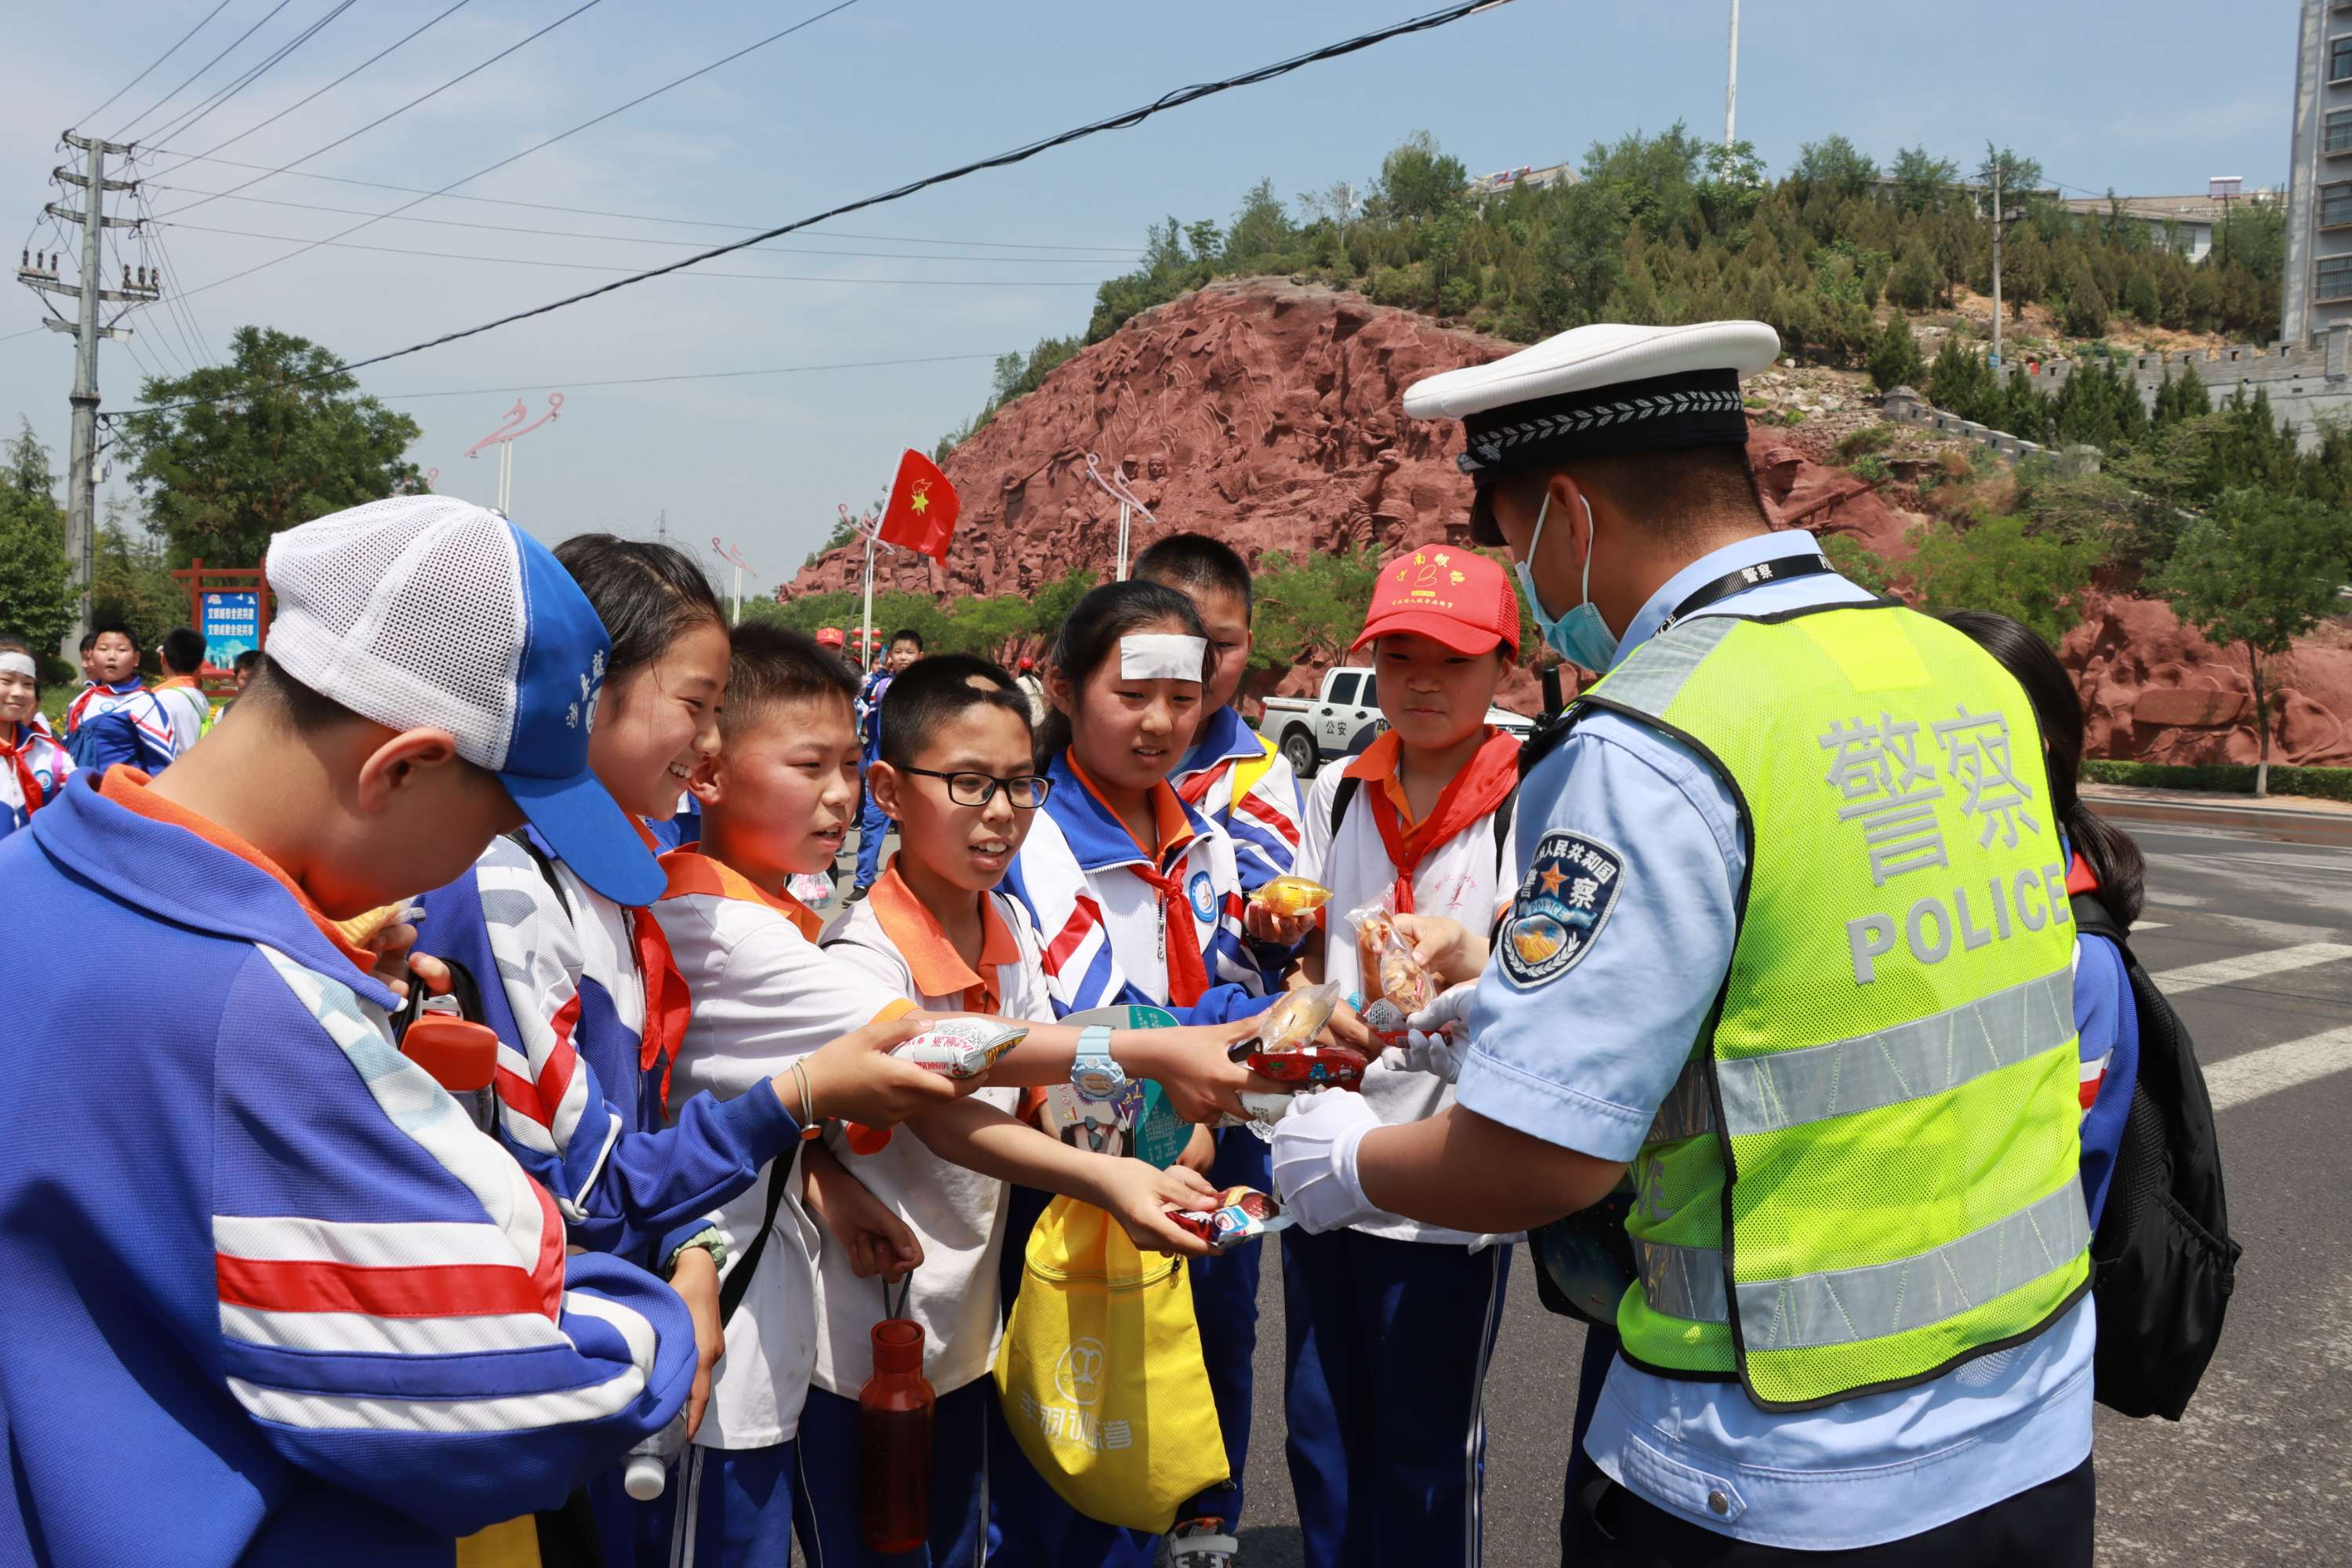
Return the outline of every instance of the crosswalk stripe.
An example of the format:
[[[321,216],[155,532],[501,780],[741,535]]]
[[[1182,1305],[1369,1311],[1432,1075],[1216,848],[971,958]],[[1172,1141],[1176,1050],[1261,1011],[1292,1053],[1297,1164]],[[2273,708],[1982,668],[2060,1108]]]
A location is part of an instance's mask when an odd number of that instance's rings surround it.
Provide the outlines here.
[[[2219,1110],[2352,1068],[2352,1026],[2345,1026],[2297,1040],[2251,1051],[2206,1066],[2205,1078],[2214,1108]]]
[[[2168,995],[2210,986],[2252,981],[2289,971],[2352,957],[2352,946],[2329,942],[2313,942],[2266,950],[2173,969],[2151,976]]]

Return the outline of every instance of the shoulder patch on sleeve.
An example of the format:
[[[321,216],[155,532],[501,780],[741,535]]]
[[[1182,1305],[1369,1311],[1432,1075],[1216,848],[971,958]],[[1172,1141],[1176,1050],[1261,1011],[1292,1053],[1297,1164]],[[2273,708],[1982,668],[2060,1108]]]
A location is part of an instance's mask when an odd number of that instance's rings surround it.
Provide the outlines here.
[[[1618,850],[1586,834],[1566,830],[1547,831],[1530,859],[1528,874],[1517,891],[1500,934],[1500,961],[1507,977],[1522,988],[1543,984],[1573,968],[1590,951],[1617,902],[1624,885],[1624,861]]]

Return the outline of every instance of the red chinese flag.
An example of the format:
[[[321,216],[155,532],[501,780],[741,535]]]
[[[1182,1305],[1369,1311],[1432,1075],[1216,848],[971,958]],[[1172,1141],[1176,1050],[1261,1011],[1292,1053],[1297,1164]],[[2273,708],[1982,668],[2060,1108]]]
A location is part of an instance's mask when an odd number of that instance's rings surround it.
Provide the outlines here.
[[[909,448],[903,456],[878,531],[880,542],[922,553],[944,563],[961,505],[957,493],[941,470],[924,455]]]

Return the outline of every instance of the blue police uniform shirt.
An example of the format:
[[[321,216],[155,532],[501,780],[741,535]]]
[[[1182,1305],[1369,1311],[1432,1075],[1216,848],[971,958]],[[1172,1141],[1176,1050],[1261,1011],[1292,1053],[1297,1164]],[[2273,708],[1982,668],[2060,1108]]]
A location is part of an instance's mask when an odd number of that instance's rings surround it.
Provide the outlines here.
[[[1737,811],[1727,786],[1691,749],[1635,721],[1597,710],[1533,771],[1519,793],[1517,847],[1522,882],[1537,847],[1554,831],[1576,835],[1589,860],[1616,863],[1607,908],[1569,963],[1549,962],[1529,984],[1495,963],[1478,984],[1456,1099],[1468,1110],[1530,1135],[1609,1161],[1632,1162],[1706,1023],[1734,950],[1736,892],[1745,868]],[[1800,1414],[1765,1413],[1734,1384],[1666,1379],[1613,1363],[1585,1444],[1589,1455],[1615,1481],[1675,1515],[1738,1539],[1790,1550],[1846,1550],[1907,1537],[1979,1510],[2075,1468],[2090,1453],[2094,1321],[2087,1296],[2037,1338],[1920,1384]],[[1630,623],[1618,658],[1653,635],[1675,606],[1703,586],[1743,567],[1819,551],[1809,534],[1780,532],[1741,540],[1700,558],[1668,581]],[[1873,598],[1837,574],[1817,574],[1740,590],[1706,611],[1755,615]]]

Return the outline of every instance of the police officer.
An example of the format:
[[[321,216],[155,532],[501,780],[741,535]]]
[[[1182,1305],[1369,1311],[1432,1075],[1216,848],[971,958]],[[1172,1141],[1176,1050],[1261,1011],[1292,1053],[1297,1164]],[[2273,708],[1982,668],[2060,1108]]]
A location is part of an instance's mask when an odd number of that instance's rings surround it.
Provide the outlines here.
[[[1430,1121],[1383,1128],[1352,1094],[1303,1099],[1277,1131],[1273,1160],[1283,1199],[1310,1232],[1382,1210],[1476,1233],[1540,1228],[1607,1198],[1629,1173],[1632,1275],[1613,1314],[1621,1341],[1581,1444],[1594,1468],[1566,1500],[1565,1564],[1755,1564],[1839,1552],[1837,1563],[2085,1564],[2092,1557],[2092,1319],[2077,1151],[2077,1076],[2064,864],[2030,706],[2012,679],[1956,630],[1871,595],[1835,574],[1805,531],[1771,532],[1748,472],[1739,379],[1773,363],[1779,340],[1760,322],[1587,327],[1410,389],[1407,413],[1464,422],[1475,539],[1507,547],[1548,644],[1603,679],[1528,753],[1517,807],[1518,886],[1492,935],[1425,928],[1423,950],[1463,984],[1419,1019],[1417,1060],[1457,1076],[1457,1104]],[[1443,1044],[1449,1019],[1466,1026],[1466,1046]]]

